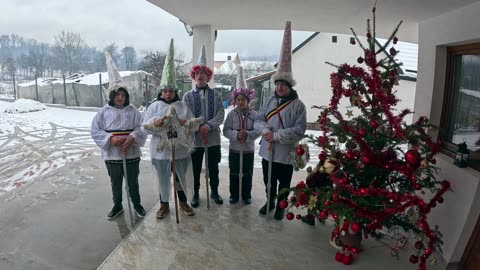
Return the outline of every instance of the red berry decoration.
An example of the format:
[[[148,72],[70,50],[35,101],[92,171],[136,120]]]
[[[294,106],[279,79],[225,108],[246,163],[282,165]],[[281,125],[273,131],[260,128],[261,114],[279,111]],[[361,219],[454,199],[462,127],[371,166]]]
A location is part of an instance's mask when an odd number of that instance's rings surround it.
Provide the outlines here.
[[[398,40],[398,38],[396,37],[393,38],[393,43],[396,44],[397,44]]]
[[[431,249],[426,249],[425,252],[426,255],[431,255],[433,252],[433,250]]]
[[[417,264],[419,260],[418,256],[414,255],[411,255],[409,259],[409,261],[413,264]]]
[[[279,207],[282,209],[286,209],[288,206],[288,202],[285,200],[283,200],[279,202]]]
[[[373,119],[370,123],[372,128],[377,128],[378,126],[378,122],[374,120]]]
[[[397,50],[393,47],[391,47],[389,51],[389,53],[393,56],[395,56],[397,54]]]
[[[351,226],[351,230],[356,234],[360,232],[361,230],[361,225],[357,223],[352,223]]]
[[[296,217],[297,220],[299,220],[303,217],[299,214],[297,214]]]
[[[343,264],[346,265],[351,265],[353,261],[353,256],[350,254],[346,255],[344,255],[343,258]]]
[[[420,164],[421,160],[421,157],[418,151],[411,149],[412,150],[408,150],[405,155],[405,161],[410,165],[415,168],[418,168]]]
[[[299,156],[300,156],[304,155],[305,151],[304,151],[303,147],[299,146],[296,150],[296,154]]]
[[[335,256],[335,260],[338,262],[342,262],[344,257],[344,254],[340,252],[337,252]]]
[[[294,216],[294,214],[290,212],[289,213],[288,212],[286,216],[287,220],[293,220]]]
[[[352,39],[350,43],[353,45],[357,44],[356,43],[355,39]]]
[[[357,60],[358,63],[361,64],[365,61],[364,60],[362,57],[358,57]]]

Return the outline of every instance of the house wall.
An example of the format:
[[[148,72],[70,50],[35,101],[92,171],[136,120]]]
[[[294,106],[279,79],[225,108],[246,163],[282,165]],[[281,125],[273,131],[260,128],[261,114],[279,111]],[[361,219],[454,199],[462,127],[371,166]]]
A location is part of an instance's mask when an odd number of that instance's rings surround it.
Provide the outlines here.
[[[480,42],[480,20],[478,16],[480,12],[480,1],[464,7],[421,22],[419,26],[419,51],[417,89],[415,95],[414,120],[423,115],[429,116],[433,124],[438,125],[440,121],[443,101],[446,67],[447,46]],[[480,173],[470,168],[462,169],[455,167],[451,158],[440,155],[438,165],[442,170],[439,179],[445,178],[451,181],[454,192],[445,195],[445,204],[433,210],[429,221],[433,224],[438,224],[443,232],[444,248],[443,257],[447,263],[456,262],[460,260],[480,213],[479,185],[480,181]]]
[[[307,107],[307,121],[312,122],[316,121],[320,112],[318,109],[311,109],[312,105],[325,106],[329,104],[332,93],[330,85],[330,74],[337,69],[325,63],[327,61],[336,64],[348,63],[352,65],[360,65],[355,61],[359,56],[363,56],[363,50],[357,45],[350,45],[350,39],[351,35],[345,35],[325,33],[320,33],[296,52],[292,57],[292,71],[297,84],[294,88],[298,91],[300,97]],[[414,104],[415,88],[416,83],[411,81],[401,80],[400,85],[394,88],[400,100],[396,108],[400,109],[411,108],[412,110]],[[342,99],[340,105],[339,109],[342,114],[345,114],[347,110],[353,110],[355,116],[360,112],[355,108],[350,108],[350,103],[348,99]],[[332,35],[337,36],[337,43],[332,43]],[[407,116],[404,120],[411,121],[411,116]],[[363,40],[363,44],[366,44],[366,40]],[[366,67],[363,63],[361,66]]]

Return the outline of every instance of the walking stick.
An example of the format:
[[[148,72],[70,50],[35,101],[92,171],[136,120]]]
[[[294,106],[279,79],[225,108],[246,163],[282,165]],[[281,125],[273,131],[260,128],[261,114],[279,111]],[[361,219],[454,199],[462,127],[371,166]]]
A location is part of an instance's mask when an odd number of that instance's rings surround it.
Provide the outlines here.
[[[126,197],[127,197],[129,211],[132,224],[133,226],[133,218],[131,208],[130,196],[129,191],[129,187],[127,174],[126,159],[126,154],[123,154],[122,159],[123,167],[123,171],[125,182]]]
[[[207,209],[210,209],[210,205],[209,186],[209,176],[208,157],[208,145],[207,147],[208,141],[208,137],[207,139],[203,139],[205,158],[205,177],[206,185],[207,205]],[[206,123],[208,119],[207,118],[208,112],[207,108],[207,104],[205,96],[205,90],[201,92],[202,101],[203,105],[204,123]]]
[[[244,141],[240,141],[240,154],[239,173],[239,200],[242,193],[243,173],[243,147]],[[245,116],[243,114],[241,118],[240,129],[243,130],[245,129],[244,123],[244,120]]]
[[[208,160],[208,149],[207,145],[208,141],[204,141],[205,162],[205,176],[206,186],[207,204],[207,209],[210,209],[210,205],[209,188],[209,177]]]
[[[173,177],[173,181],[174,197],[175,205],[176,221],[177,225],[179,223],[178,196],[177,192],[176,175],[176,168],[175,151],[175,147],[174,138],[171,139],[172,149],[172,160],[173,166],[172,164]]]
[[[268,164],[268,172],[267,191],[267,205],[266,214],[268,217],[270,210],[271,190],[271,188],[272,182],[271,184],[272,173],[273,153],[273,143],[271,142],[269,143],[268,154],[269,159]]]

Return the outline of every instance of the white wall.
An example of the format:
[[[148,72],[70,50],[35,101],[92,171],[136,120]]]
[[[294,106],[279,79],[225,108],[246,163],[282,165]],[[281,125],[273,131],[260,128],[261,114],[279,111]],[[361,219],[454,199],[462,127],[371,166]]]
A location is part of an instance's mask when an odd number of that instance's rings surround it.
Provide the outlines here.
[[[330,74],[337,69],[325,63],[327,61],[338,65],[346,63],[353,65],[359,65],[356,60],[359,56],[363,56],[363,52],[359,45],[350,45],[350,35],[345,35],[325,33],[320,33],[292,56],[292,71],[297,84],[294,88],[298,91],[300,98],[305,104],[307,108],[307,122],[315,122],[318,118],[320,110],[316,109],[310,109],[313,105],[324,106],[329,104],[332,93],[330,82]],[[411,81],[401,80],[399,86],[394,87],[400,100],[396,108],[400,110],[407,108],[413,109],[415,94],[415,87],[416,83]],[[338,109],[343,115],[348,110],[354,110],[354,115],[359,112],[354,108],[350,108],[350,100],[343,98]],[[331,43],[332,35],[337,36],[337,43]],[[411,115],[404,119],[410,121]],[[364,39],[363,44],[367,44]],[[361,65],[366,68],[364,64]]]
[[[472,43],[480,41],[480,1],[464,7],[424,21],[419,24],[419,54],[417,88],[415,99],[415,119],[423,115],[429,116],[433,124],[439,125],[441,115],[444,91],[446,64],[446,46]],[[433,210],[430,220],[432,224],[438,224],[444,235],[444,252],[443,256],[446,262],[456,262],[460,260],[474,227],[480,212],[480,202],[479,195],[475,195],[479,192],[480,173],[471,169],[461,169],[454,166],[451,158],[440,155],[438,165],[442,170],[439,179],[446,178],[453,182],[454,192],[445,195],[445,205]]]

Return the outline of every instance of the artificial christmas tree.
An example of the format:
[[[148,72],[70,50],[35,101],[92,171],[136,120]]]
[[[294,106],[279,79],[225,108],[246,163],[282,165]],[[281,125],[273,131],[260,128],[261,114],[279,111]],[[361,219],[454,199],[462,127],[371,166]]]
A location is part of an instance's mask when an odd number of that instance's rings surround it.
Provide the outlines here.
[[[335,66],[338,70],[330,75],[333,94],[328,106],[323,107],[318,120],[322,135],[312,140],[323,149],[319,156],[320,161],[313,173],[309,175],[309,183],[300,182],[296,187],[289,190],[294,192],[288,204],[282,203],[286,208],[303,207],[323,221],[331,215],[337,225],[332,234],[333,238],[343,251],[338,253],[335,259],[347,265],[353,262],[351,254],[360,252],[358,238],[362,232],[365,237],[371,236],[381,241],[385,237],[394,238],[398,243],[390,247],[396,256],[399,249],[405,247],[405,232],[412,232],[416,239],[415,252],[410,258],[410,262],[418,265],[419,269],[426,269],[427,260],[435,250],[441,251],[441,233],[427,222],[427,216],[436,205],[443,202],[443,195],[451,186],[447,180],[437,181],[435,177],[436,170],[434,157],[440,150],[440,141],[434,142],[427,133],[431,127],[426,117],[420,117],[414,124],[405,124],[404,117],[412,112],[407,109],[397,113],[394,108],[398,101],[393,88],[398,84],[400,66],[392,59],[398,52],[393,46],[387,55],[385,51],[391,42],[397,44],[397,34],[401,21],[383,46],[376,46],[375,19],[375,6],[373,11],[373,28],[367,20],[367,43],[365,47],[352,28],[356,41],[351,44],[360,46],[365,54],[357,59],[358,64],[365,63],[367,69],[346,64]],[[339,103],[342,98],[349,99],[352,107],[357,107],[361,113],[357,117],[351,118],[351,111],[347,112],[348,119],[344,118],[339,108]],[[334,186],[318,185],[319,179],[324,179],[327,174]],[[293,219],[293,212],[287,211],[287,219]],[[387,57],[378,59],[383,52]]]

